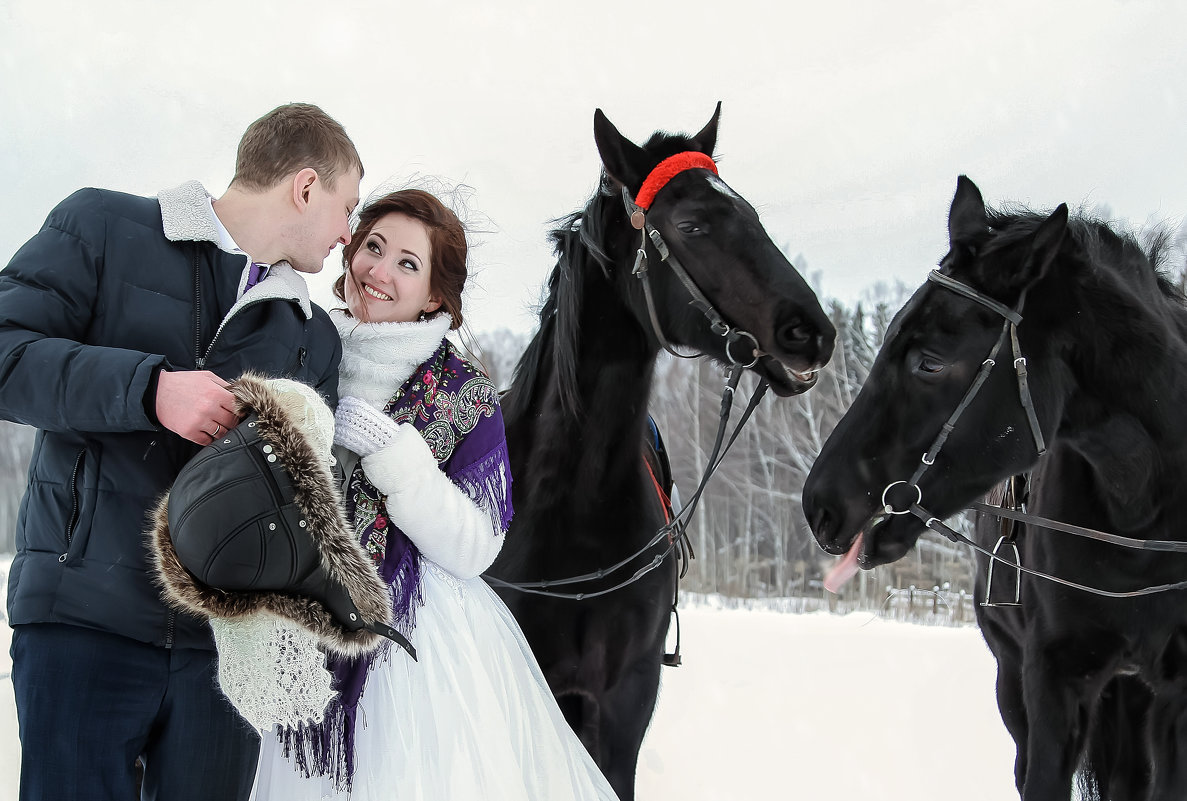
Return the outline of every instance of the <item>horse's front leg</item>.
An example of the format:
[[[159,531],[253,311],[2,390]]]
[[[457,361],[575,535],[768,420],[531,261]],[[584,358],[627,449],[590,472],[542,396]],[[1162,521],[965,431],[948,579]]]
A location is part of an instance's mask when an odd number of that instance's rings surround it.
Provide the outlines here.
[[[1023,801],[1069,801],[1072,781],[1085,741],[1094,706],[1107,680],[1104,666],[1097,662],[1098,650],[1081,648],[1066,640],[1036,642],[1032,639],[1025,650],[1023,662],[1023,697],[1027,713],[1027,747],[1025,775],[1021,797]]]
[[[1187,798],[1187,709],[1185,704],[1174,699],[1168,704],[1165,695],[1161,694],[1155,701],[1152,710],[1154,786],[1150,795],[1151,801],[1180,801]]]
[[[1108,801],[1146,801],[1150,796],[1152,781],[1152,748],[1151,727],[1152,695],[1149,688],[1139,677],[1124,675],[1115,678],[1107,684],[1101,695],[1087,740],[1083,767],[1093,773],[1102,798]]]
[[[600,764],[621,801],[633,801],[638,757],[644,737],[654,711],[660,681],[662,642],[655,653],[646,653],[627,666],[620,678],[607,692],[600,710],[599,744],[602,757]]]
[[[1006,727],[1016,745],[1015,782],[1020,795],[1023,790],[1027,769],[1028,729],[1026,708],[1023,695],[1023,687],[1020,655],[1015,654],[1009,660],[999,657],[996,690],[999,712]]]
[[[1027,714],[1023,696],[1021,632],[1025,629],[1021,609],[1000,607],[991,608],[977,607],[976,615],[983,636],[997,663],[996,696],[1000,716],[1016,747],[1015,780],[1017,791],[1021,794],[1026,774],[1027,747]],[[978,594],[984,593],[979,589]]]

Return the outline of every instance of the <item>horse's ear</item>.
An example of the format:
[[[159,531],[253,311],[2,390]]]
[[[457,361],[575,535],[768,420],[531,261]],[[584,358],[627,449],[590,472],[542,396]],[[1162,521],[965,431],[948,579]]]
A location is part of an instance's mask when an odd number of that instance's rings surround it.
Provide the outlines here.
[[[721,101],[718,101],[714,112],[710,120],[693,139],[699,146],[701,152],[712,157],[715,148],[717,136],[717,131],[721,108]]]
[[[645,151],[622,135],[599,108],[594,111],[594,138],[605,170],[613,179],[626,186],[633,192],[637,191],[650,171],[652,164],[650,158]]]
[[[1034,234],[1031,252],[1028,257],[1024,270],[1027,281],[1033,281],[1043,276],[1058,253],[1067,231],[1069,212],[1066,204],[1060,204],[1039,227]]]
[[[988,224],[983,197],[974,183],[962,174],[958,179],[956,192],[950,208],[948,228],[949,228],[950,245],[954,250],[958,244],[971,244],[984,236],[988,228]]]

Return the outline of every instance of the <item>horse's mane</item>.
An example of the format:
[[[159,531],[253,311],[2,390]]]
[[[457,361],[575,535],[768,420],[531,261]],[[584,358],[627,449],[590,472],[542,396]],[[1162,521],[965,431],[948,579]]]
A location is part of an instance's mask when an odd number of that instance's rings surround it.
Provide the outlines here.
[[[541,376],[547,374],[549,366],[556,375],[560,403],[565,415],[577,416],[581,409],[577,370],[580,342],[580,320],[583,302],[583,277],[596,268],[612,281],[612,259],[605,246],[609,226],[616,213],[625,216],[620,185],[603,171],[597,191],[582,210],[552,221],[556,227],[549,234],[558,260],[547,282],[548,294],[539,311],[539,329],[518,362],[511,388],[503,404],[504,414],[515,420],[532,408]],[[685,135],[656,131],[642,148],[659,161],[683,151],[700,149],[694,140]]]
[[[1171,260],[1174,249],[1172,232],[1164,225],[1153,227],[1142,234],[1140,243],[1138,235],[1101,218],[1081,211],[1069,217],[1067,230],[1087,261],[1098,267],[1112,265],[1119,271],[1128,271],[1131,287],[1151,285],[1161,297],[1179,304],[1187,303],[1171,274]],[[991,249],[1006,248],[1032,235],[1047,217],[1048,213],[1037,212],[1024,207],[1011,205],[996,209],[986,208],[989,225],[995,236]]]
[[[515,419],[532,405],[538,381],[550,365],[556,374],[561,405],[567,414],[576,415],[580,409],[577,369],[580,341],[580,319],[583,297],[581,279],[594,266],[607,273],[612,262],[603,245],[608,218],[613,209],[611,202],[615,197],[608,177],[603,174],[600,188],[583,209],[553,221],[558,226],[549,233],[558,259],[547,282],[548,292],[539,312],[540,327],[517,364],[511,391],[504,405],[504,412]]]

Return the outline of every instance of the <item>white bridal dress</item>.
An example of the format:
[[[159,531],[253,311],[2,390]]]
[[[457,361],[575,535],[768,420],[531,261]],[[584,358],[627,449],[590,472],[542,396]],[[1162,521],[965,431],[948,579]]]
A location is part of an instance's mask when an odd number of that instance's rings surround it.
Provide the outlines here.
[[[333,777],[306,777],[286,755],[275,731],[264,732],[253,798],[257,801],[303,801],[314,798],[388,801],[616,801],[616,795],[565,720],[520,629],[505,605],[481,578],[459,578],[424,556],[428,540],[420,546],[422,605],[416,606],[412,640],[419,662],[395,646],[374,661],[362,691],[355,728],[355,768],[351,793],[335,789]],[[331,311],[344,341],[339,396],[352,396],[379,410],[416,367],[434,353],[449,326],[448,318],[418,323],[361,323]],[[468,574],[475,575],[493,560],[502,534],[495,541],[485,512],[487,531],[482,543],[493,544],[487,559]],[[442,507],[431,499],[417,498],[414,503],[434,510],[434,525],[442,527]],[[413,438],[434,471],[435,464],[418,434]],[[407,460],[395,459],[395,472],[411,465]],[[368,476],[380,487],[378,474]]]
[[[264,734],[255,799],[277,801],[336,798],[416,801],[616,801],[615,794],[564,719],[523,636],[506,606],[481,579],[459,580],[426,561],[421,578],[425,604],[418,609],[413,641],[420,661],[416,662],[396,647],[373,666],[360,700],[356,739],[356,767],[351,794],[335,793],[332,778],[305,778],[285,755],[275,734]]]

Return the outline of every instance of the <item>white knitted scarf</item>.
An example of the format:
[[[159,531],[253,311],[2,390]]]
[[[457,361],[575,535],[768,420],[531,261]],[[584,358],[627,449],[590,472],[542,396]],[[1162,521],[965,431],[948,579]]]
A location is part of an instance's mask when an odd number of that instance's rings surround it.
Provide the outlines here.
[[[338,392],[340,397],[352,396],[360,398],[377,409],[382,409],[418,366],[424,362],[437,350],[450,327],[453,318],[444,313],[424,321],[367,323],[348,316],[343,310],[333,309],[329,313],[337,328],[343,343]]]

